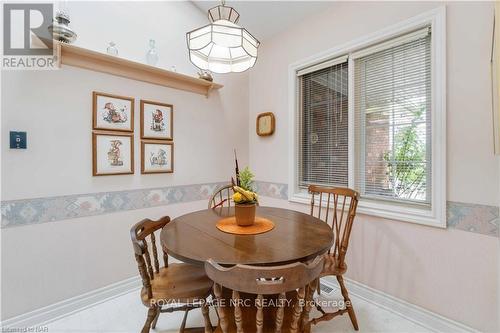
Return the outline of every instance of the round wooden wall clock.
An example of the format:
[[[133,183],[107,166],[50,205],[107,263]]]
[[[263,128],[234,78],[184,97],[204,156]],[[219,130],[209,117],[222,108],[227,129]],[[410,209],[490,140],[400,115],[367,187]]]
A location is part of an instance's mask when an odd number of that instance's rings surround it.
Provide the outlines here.
[[[273,134],[275,129],[275,118],[273,113],[271,112],[265,112],[267,113],[262,113],[257,116],[256,125],[256,131],[257,135],[262,136],[268,136]]]

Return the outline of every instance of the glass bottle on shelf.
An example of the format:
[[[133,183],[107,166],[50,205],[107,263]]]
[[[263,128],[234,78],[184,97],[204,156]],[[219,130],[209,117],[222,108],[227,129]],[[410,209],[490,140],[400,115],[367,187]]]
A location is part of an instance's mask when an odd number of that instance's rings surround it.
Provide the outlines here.
[[[116,44],[114,42],[110,41],[106,51],[107,51],[107,53],[114,56],[118,56],[118,49],[116,48]]]
[[[157,52],[154,39],[150,39],[149,42],[149,49],[146,55],[146,58],[147,64],[154,66],[156,65],[159,59],[158,52]]]

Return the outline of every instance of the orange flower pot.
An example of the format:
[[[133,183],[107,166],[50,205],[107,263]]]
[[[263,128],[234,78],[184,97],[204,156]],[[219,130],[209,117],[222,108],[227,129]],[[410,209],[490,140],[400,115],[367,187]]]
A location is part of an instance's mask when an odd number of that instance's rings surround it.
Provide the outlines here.
[[[251,204],[236,204],[235,207],[235,217],[237,225],[242,226],[248,226],[253,225],[255,221],[256,206],[255,202]]]

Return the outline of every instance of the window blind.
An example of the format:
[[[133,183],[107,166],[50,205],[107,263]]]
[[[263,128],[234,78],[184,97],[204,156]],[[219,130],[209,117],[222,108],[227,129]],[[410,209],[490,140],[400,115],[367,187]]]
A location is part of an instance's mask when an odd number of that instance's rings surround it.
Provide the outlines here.
[[[381,199],[430,206],[431,200],[431,55],[431,40],[430,27],[391,41],[386,47],[377,46],[354,54],[354,82],[355,152],[356,156],[355,175],[355,186],[364,198]]]
[[[330,66],[326,67],[316,65],[318,69],[314,71],[304,71],[298,73],[299,119],[298,133],[299,143],[299,150],[298,169],[299,187],[304,188],[311,184],[334,186],[348,186],[348,67],[347,58],[343,57],[341,62],[335,59],[329,62]]]

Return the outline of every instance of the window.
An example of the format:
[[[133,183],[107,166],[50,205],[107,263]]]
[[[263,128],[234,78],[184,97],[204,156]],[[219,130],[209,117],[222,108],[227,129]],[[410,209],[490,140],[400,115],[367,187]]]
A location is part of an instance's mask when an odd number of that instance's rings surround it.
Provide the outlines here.
[[[343,58],[339,61],[335,61],[332,66],[330,62],[325,68],[303,71],[298,73],[299,80],[300,112],[300,147],[298,168],[299,172],[299,187],[304,188],[311,184],[348,187],[348,72],[347,59]]]
[[[290,66],[290,104],[293,108],[290,119],[290,168],[289,197],[291,201],[309,203],[307,185],[314,184],[355,188],[362,196],[358,206],[358,212],[397,220],[446,227],[446,177],[445,166],[446,148],[445,45],[445,7],[436,9],[367,37],[353,41],[317,56]]]
[[[360,55],[353,54],[355,71],[354,78],[355,157],[358,163],[354,171],[355,182],[354,186],[360,193],[363,198],[397,201],[402,203],[429,206],[431,202],[431,167],[432,159],[431,149],[431,38],[430,29],[424,29],[391,41],[389,45],[379,45],[373,49],[363,50]]]

